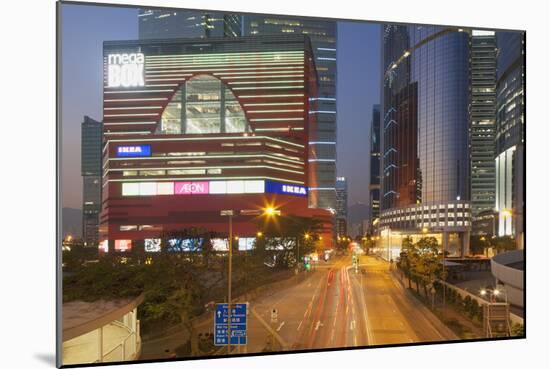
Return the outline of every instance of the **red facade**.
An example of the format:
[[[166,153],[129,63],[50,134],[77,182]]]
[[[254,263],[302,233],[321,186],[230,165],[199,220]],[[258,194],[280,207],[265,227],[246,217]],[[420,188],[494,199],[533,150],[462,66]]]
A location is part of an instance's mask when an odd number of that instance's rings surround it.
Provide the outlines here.
[[[197,52],[196,45],[205,41],[180,40],[169,42],[114,42],[104,44],[105,77],[104,101],[103,201],[100,222],[100,237],[112,244],[118,239],[141,240],[158,236],[162,233],[194,227],[221,232],[227,231],[227,219],[220,215],[220,209],[260,210],[273,205],[284,215],[315,216],[326,220],[326,233],[322,239],[331,240],[331,214],[326,210],[308,208],[309,198],[302,193],[316,181],[308,165],[308,130],[316,123],[309,117],[310,97],[316,94],[316,76],[307,38],[301,37],[285,44],[274,44],[268,38],[265,43],[255,41],[244,45],[228,40],[213,41],[209,51]],[[187,83],[198,76],[208,76],[213,81],[220,80],[226,95],[239,103],[230,110],[221,102],[221,111],[242,111],[248,126],[243,132],[224,132],[225,127],[214,133],[162,132],[162,121],[168,121],[165,111],[168,105],[175,106],[174,97],[185,94]],[[124,54],[144,56],[144,65],[132,64],[129,68],[143,71],[143,85],[120,86],[112,87],[110,62],[123,60]],[[180,125],[195,123],[184,115],[203,113],[207,117],[219,111],[209,107],[207,92],[196,94],[206,105],[193,103],[193,109],[183,107]],[[235,216],[234,233],[240,236],[253,236],[257,231],[253,216]],[[200,183],[199,190],[186,192],[181,189]]]

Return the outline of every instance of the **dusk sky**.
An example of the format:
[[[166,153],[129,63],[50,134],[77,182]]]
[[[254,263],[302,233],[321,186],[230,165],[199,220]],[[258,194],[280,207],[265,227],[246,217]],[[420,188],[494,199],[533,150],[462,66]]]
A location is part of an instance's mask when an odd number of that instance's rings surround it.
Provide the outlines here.
[[[80,133],[83,116],[87,115],[96,120],[102,120],[102,41],[107,40],[126,40],[138,38],[138,9],[81,5],[63,5],[61,18],[62,56],[61,89],[62,149],[62,207],[82,208],[82,180],[80,170]],[[380,25],[363,22],[338,22],[337,85],[337,137],[337,174],[348,178],[349,193],[348,198],[349,205],[359,202],[368,203],[370,132],[372,105],[379,102],[379,75]]]

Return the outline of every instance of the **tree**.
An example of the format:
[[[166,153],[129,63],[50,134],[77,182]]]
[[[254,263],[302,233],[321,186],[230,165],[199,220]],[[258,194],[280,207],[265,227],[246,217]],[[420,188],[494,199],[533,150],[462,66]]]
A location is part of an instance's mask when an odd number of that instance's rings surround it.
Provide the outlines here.
[[[411,264],[411,260],[412,256],[415,251],[414,244],[413,246],[412,238],[407,236],[407,237],[403,238],[402,243],[402,250],[400,256],[400,260],[398,266],[403,272],[407,276],[409,284],[409,288],[412,288],[411,283],[412,271]]]
[[[501,237],[496,237],[491,239],[491,243],[498,253],[506,251],[511,251],[517,249],[516,244],[515,239],[509,236],[499,236]]]
[[[421,238],[418,242],[413,243],[411,237],[405,237],[402,242],[402,251],[400,259],[400,268],[404,270],[409,279],[409,289],[411,280],[415,281],[417,292],[419,292],[419,283],[423,285],[425,295],[428,296],[427,285],[434,282],[437,277],[441,277],[442,266],[441,265],[442,256],[439,250],[439,246],[437,240],[433,237],[427,237]]]
[[[488,249],[492,246],[491,243],[490,238],[489,238],[485,236],[476,235],[472,235],[470,238],[470,249],[471,253],[475,255],[479,255],[481,254],[486,255],[487,253],[487,249]]]
[[[258,224],[258,228],[261,229],[265,239],[265,251],[275,256],[277,266],[283,268],[289,268],[297,264],[298,248],[300,257],[315,251],[315,241],[318,239],[317,234],[323,230],[323,224],[321,220],[314,218],[295,216],[279,216],[274,219],[268,221],[264,221]]]

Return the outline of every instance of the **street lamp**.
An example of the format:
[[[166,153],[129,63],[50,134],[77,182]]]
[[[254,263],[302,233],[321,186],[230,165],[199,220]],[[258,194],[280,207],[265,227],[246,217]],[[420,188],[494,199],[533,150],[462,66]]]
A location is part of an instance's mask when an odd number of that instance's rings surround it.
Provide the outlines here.
[[[260,238],[263,236],[263,233],[260,231],[258,231],[256,235],[259,239]]]
[[[227,354],[229,355],[231,351],[231,324],[230,326],[231,318],[231,303],[232,299],[231,292],[232,287],[231,283],[232,277],[232,262],[233,240],[233,232],[232,221],[234,214],[234,210],[222,210],[220,213],[221,216],[229,216],[229,234],[228,241],[229,239],[228,272],[228,318],[227,331],[228,329]]]
[[[265,215],[269,217],[282,214],[281,213],[281,211],[276,209],[275,207],[269,206],[264,209],[264,215]]]

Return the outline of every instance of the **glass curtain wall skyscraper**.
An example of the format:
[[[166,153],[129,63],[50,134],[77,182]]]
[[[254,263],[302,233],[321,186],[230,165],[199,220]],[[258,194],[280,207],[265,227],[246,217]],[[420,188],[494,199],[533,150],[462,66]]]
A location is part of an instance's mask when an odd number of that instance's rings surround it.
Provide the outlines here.
[[[337,42],[337,21],[312,20],[289,17],[254,15],[244,16],[244,35],[254,36],[279,34],[283,35],[302,34],[308,35],[311,41],[314,59],[318,76],[318,96],[313,98],[317,103],[315,109],[308,112],[317,117],[318,126],[315,132],[310,132],[309,151],[310,165],[315,167],[317,182],[310,190],[310,206],[314,207],[332,209],[336,209],[336,195],[335,191],[336,173],[336,139],[337,119],[336,94],[337,70],[336,66]]]
[[[370,218],[368,230],[373,230],[373,221],[379,217],[380,211],[380,131],[380,105],[378,104],[373,105],[370,138],[371,142],[370,157],[370,173],[369,194]]]
[[[524,188],[525,169],[524,164],[524,138],[525,122],[524,107],[525,103],[524,50],[524,33],[516,32],[498,32],[497,37],[498,54],[497,59],[497,83],[496,148],[495,166],[496,172],[496,199],[495,206],[498,213],[498,236],[515,236],[519,246],[523,246]]]
[[[433,235],[452,254],[463,255],[468,253],[471,222],[469,196],[468,110],[469,96],[469,34],[459,29],[430,26],[383,25],[382,30],[382,65],[383,83],[381,101],[381,229],[382,241],[388,247],[387,258],[396,257],[401,244],[401,235],[407,233],[413,236]]]
[[[188,10],[170,10],[166,9],[162,10],[140,9],[138,16],[139,22],[139,39],[190,38],[229,37],[237,37],[242,36],[242,17],[238,15],[204,11]]]
[[[345,177],[337,177],[336,184],[336,221],[335,219],[336,227],[336,233],[337,237],[342,237],[348,234],[347,224],[348,204],[348,186],[347,181]]]
[[[496,40],[494,31],[487,31],[473,30],[471,40],[470,76],[471,80],[470,109],[470,128],[469,132],[471,169],[470,192],[472,211],[472,216],[475,218],[488,212],[492,212],[495,206],[495,167],[494,163],[495,151],[495,143],[496,81]]]
[[[95,120],[87,116],[85,116],[81,126],[81,174],[83,179],[82,230],[82,237],[87,246],[97,246],[99,239],[99,215],[101,208],[101,187],[102,165],[102,134],[103,128],[102,123]]]

